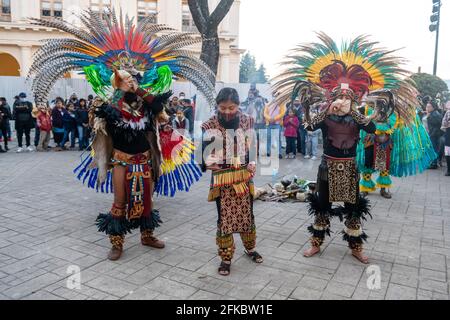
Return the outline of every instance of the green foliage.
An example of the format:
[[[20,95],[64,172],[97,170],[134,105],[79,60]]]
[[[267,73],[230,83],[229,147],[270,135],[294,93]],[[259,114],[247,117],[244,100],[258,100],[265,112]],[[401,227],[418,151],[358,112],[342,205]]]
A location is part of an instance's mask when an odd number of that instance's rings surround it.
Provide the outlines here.
[[[240,83],[248,83],[250,82],[250,78],[256,71],[256,62],[254,57],[248,52],[246,53],[245,53],[241,60],[240,65]]]
[[[266,83],[268,82],[268,78],[266,74],[266,70],[263,64],[262,63],[256,72],[256,81],[253,82],[258,83]]]
[[[266,73],[266,69],[262,63],[258,69],[256,67],[256,58],[247,51],[242,58],[240,64],[240,83],[267,83],[268,79]]]
[[[443,80],[438,77],[429,74],[423,73],[417,73],[412,76],[412,78],[416,83],[421,96],[429,96],[433,98],[436,98],[438,94],[443,95],[443,93],[448,92],[448,86]]]

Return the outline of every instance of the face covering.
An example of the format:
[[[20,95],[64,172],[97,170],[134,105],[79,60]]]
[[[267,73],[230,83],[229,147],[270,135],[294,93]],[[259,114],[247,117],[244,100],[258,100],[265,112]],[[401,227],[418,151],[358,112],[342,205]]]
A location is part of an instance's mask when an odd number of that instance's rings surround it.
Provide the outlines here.
[[[224,128],[229,129],[237,129],[237,128],[239,124],[239,115],[238,117],[239,112],[237,111],[234,113],[224,113],[218,112],[218,118],[219,122]]]

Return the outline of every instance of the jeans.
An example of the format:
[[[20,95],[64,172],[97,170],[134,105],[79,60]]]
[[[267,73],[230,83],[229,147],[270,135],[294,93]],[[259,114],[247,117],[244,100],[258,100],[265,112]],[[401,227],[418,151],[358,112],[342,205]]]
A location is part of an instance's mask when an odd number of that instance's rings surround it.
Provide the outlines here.
[[[69,135],[70,133],[71,142],[70,147],[73,148],[75,147],[75,138],[76,126],[72,126],[74,127],[66,127],[64,131],[64,136],[62,141],[60,147],[64,147],[66,143],[69,139]]]
[[[7,124],[3,126],[4,131],[2,130],[0,130],[0,138],[5,138],[7,141],[10,137],[11,139],[11,129],[10,122],[7,123]]]
[[[432,144],[434,150],[438,156],[437,157],[431,164],[431,166],[437,166],[439,157],[440,149],[440,137],[433,136],[432,138],[430,135],[430,137]]]
[[[0,137],[4,136],[4,143],[5,149],[6,149],[8,145],[7,131],[7,127],[6,125],[2,127],[0,127]]]
[[[298,130],[297,149],[298,152],[304,155],[306,155],[306,139],[307,133],[306,129],[302,126],[300,126]]]
[[[281,125],[277,124],[273,124],[266,126],[267,130],[267,154],[271,154],[272,138],[272,132],[276,135],[278,135],[278,141],[276,142],[278,151],[278,155],[281,155]]]
[[[88,147],[88,128],[85,127],[81,125],[78,125],[77,128],[78,132],[79,146],[80,149],[84,149]]]
[[[306,154],[304,155],[314,156],[312,157],[317,157],[318,141],[319,136],[317,135],[307,135],[306,140]]]
[[[286,153],[287,155],[291,154],[296,155],[296,151],[297,139],[296,137],[286,137]]]

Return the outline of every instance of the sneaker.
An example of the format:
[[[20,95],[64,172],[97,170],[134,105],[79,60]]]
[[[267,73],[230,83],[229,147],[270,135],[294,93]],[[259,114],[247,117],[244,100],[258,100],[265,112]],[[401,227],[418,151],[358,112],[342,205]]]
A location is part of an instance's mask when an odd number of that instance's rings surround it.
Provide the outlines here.
[[[23,152],[25,150],[21,147],[19,147],[16,152],[19,153]]]
[[[307,155],[303,158],[306,159],[311,159],[311,156]]]
[[[316,158],[318,157],[314,156],[310,159],[314,161],[318,159]]]
[[[35,151],[33,147],[31,146],[29,146],[26,148],[28,152],[32,152]]]

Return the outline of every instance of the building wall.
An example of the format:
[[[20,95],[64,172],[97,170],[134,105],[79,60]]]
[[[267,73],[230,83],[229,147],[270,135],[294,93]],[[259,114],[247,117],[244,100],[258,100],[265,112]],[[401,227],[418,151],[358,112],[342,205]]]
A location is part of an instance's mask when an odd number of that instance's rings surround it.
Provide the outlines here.
[[[33,26],[26,21],[30,17],[41,18],[41,0],[12,0],[11,5],[11,22],[0,21],[0,53],[10,54],[20,64],[20,76],[26,76],[31,65],[33,53],[37,51],[41,44],[42,40],[49,38],[66,37],[65,33],[48,28]],[[232,8],[219,27],[220,45],[220,58],[217,79],[219,81],[232,83],[239,82],[239,63],[242,50],[239,49],[239,12],[240,0],[235,0]],[[181,31],[182,27],[182,0],[158,0],[158,23],[164,24]],[[90,6],[90,0],[63,0],[63,19],[79,26],[79,21],[74,14],[80,12]],[[111,4],[118,10],[122,7],[123,13],[133,17],[137,16],[137,0],[111,0]],[[209,0],[211,11],[217,4],[219,0]],[[200,54],[200,44],[191,48]],[[72,77],[77,77],[76,73],[72,73]]]

